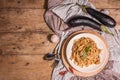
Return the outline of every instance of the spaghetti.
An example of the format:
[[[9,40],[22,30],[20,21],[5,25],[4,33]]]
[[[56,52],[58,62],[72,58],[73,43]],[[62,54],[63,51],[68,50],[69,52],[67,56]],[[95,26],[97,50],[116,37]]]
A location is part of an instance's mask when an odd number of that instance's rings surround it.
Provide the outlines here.
[[[79,66],[81,67],[86,66],[86,67],[92,64],[99,64],[100,62],[100,58],[99,54],[101,53],[101,49],[99,49],[94,41],[90,38],[86,37],[83,37],[77,40],[75,40],[75,41],[72,48],[72,54],[70,58],[72,60],[74,60],[74,63]],[[86,47],[90,46],[89,48],[90,48],[87,54],[86,54],[85,53],[85,52]],[[83,55],[84,57],[86,55],[86,57],[85,57],[84,58],[83,60]]]

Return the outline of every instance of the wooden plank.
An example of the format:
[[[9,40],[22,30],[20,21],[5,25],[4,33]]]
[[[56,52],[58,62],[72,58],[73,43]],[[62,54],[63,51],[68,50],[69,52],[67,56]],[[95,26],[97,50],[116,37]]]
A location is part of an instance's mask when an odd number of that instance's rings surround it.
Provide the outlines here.
[[[10,32],[14,32],[29,31],[50,31],[50,30],[46,24],[44,20],[44,16],[42,15],[44,15],[44,11],[46,10],[43,9],[0,9],[0,32],[7,32],[5,31]]]
[[[45,8],[44,5],[48,2],[45,0],[0,0],[0,8]]]
[[[46,10],[42,9],[0,9],[0,32],[16,32],[31,31],[50,31],[50,30],[46,24],[44,20],[44,11]],[[119,27],[120,25],[120,17],[119,19],[120,15],[120,9],[107,9],[110,11],[110,15],[117,21],[118,25]]]
[[[47,1],[49,0],[0,0],[0,8],[43,8],[47,7],[46,4],[47,6]],[[120,8],[120,3],[119,5],[120,1],[120,0],[89,0],[98,8]]]
[[[91,2],[91,4],[92,2],[94,6],[98,8],[120,8],[120,0],[90,0]]]
[[[50,80],[52,71],[52,67],[51,66],[53,62],[44,61],[42,58],[43,58],[43,55],[7,55],[1,56],[0,54],[0,80]]]
[[[28,54],[45,54],[53,51],[54,47],[55,47],[56,43],[51,43],[49,39],[48,38],[51,33],[52,35],[52,32],[24,32],[22,33],[0,33],[0,54],[25,54],[23,55]]]

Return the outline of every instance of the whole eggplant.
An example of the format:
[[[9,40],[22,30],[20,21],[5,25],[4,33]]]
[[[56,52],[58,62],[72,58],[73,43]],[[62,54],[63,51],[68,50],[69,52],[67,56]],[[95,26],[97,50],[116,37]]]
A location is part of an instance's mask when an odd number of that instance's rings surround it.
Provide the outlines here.
[[[66,23],[71,29],[71,27],[84,26],[89,26],[90,27],[98,30],[101,31],[111,34],[107,29],[106,26],[103,25],[92,19],[85,16],[74,16],[70,18],[69,18]]]
[[[92,8],[85,5],[81,5],[77,3],[77,5],[79,5],[83,10],[84,11],[86,12],[93,17],[103,24],[108,27],[115,27],[116,23],[116,21],[111,17],[103,13]]]

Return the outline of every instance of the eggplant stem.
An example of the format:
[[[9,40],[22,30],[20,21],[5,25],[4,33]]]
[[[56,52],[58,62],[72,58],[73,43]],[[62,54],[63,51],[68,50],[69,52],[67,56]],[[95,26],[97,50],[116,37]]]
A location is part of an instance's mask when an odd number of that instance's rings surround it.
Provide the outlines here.
[[[81,8],[83,8],[81,9],[85,12],[87,12],[86,8],[89,7],[85,5],[81,5],[77,3],[75,4],[77,5]]]
[[[111,35],[114,36],[114,34],[109,31],[106,27],[105,25],[101,25],[101,29],[102,31]]]

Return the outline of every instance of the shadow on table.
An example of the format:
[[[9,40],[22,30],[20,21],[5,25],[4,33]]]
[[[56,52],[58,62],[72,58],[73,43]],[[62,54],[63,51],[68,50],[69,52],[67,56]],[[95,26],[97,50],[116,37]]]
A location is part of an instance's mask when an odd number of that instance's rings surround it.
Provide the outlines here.
[[[45,0],[44,5],[44,9],[47,9],[48,7],[48,0]]]

